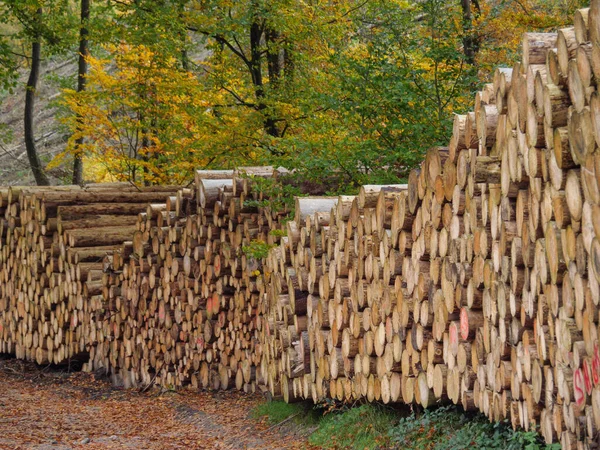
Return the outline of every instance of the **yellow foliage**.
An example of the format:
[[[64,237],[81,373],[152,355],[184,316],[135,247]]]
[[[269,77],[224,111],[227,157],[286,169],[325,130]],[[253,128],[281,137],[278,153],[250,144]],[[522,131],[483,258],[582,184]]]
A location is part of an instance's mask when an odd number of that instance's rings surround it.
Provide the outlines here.
[[[66,153],[86,155],[86,179],[97,181],[109,179],[126,180],[143,183],[184,183],[191,180],[194,168],[205,166],[211,156],[206,150],[205,143],[211,139],[210,122],[215,118],[209,114],[209,104],[202,86],[193,75],[180,69],[175,58],[161,59],[147,47],[122,44],[106,46],[110,59],[89,58],[88,90],[81,92],[65,89],[63,103],[73,113],[63,121],[73,131],[67,146]],[[76,140],[84,137],[84,144],[77,146]],[[57,158],[57,162],[64,158],[63,154]],[[111,60],[115,67],[108,65]]]
[[[575,10],[590,5],[586,0],[576,0],[563,2],[557,1],[540,2],[535,0],[523,0],[511,2],[499,9],[497,2],[487,0],[479,2],[480,10],[474,17],[473,27],[481,38],[482,42],[478,56],[477,61],[482,77],[487,77],[492,69],[498,65],[511,66],[511,61],[515,61],[520,52],[521,41],[523,33],[534,31],[555,31],[559,28],[572,24],[572,18]]]

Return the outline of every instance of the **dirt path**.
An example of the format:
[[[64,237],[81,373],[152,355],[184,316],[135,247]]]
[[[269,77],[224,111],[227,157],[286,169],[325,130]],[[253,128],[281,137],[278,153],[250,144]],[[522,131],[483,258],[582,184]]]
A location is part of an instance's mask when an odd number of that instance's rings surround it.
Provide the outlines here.
[[[248,417],[251,409],[264,400],[257,396],[248,396],[235,392],[208,393],[204,392],[153,392],[141,393],[131,390],[115,389],[107,381],[95,380],[92,374],[78,373],[42,372],[37,368],[15,360],[0,361],[0,449],[116,449],[299,449],[305,446],[305,437],[289,428],[283,431],[270,429],[268,425]]]

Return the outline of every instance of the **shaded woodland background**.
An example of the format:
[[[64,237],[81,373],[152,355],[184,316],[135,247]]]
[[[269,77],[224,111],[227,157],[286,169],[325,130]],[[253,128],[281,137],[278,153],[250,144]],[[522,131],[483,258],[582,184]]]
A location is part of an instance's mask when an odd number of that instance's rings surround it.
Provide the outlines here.
[[[119,180],[127,180],[140,185],[163,183],[189,184],[193,179],[193,170],[269,164],[294,169],[297,176],[308,182],[324,183],[331,193],[351,193],[361,184],[395,182],[406,178],[409,170],[421,161],[425,149],[448,142],[454,114],[466,111],[475,91],[496,66],[510,66],[517,58],[523,31],[552,31],[572,22],[572,13],[588,3],[581,0],[372,0],[307,1],[287,0],[4,0],[0,5],[0,184],[63,184]]]

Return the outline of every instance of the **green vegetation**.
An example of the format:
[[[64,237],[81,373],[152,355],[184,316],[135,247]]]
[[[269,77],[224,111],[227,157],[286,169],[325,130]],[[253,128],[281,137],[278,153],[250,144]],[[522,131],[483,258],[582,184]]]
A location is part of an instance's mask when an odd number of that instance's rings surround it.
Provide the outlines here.
[[[373,404],[366,404],[355,408],[351,408],[341,413],[332,413],[327,415],[320,421],[318,429],[309,437],[309,443],[322,448],[331,449],[367,449],[371,450],[388,447],[389,441],[389,431],[397,421],[398,417],[392,409]]]
[[[93,2],[86,0],[7,0],[0,3],[0,90],[6,93],[18,88],[17,80],[27,68],[31,73],[30,94],[36,90],[40,62],[54,56],[66,59],[80,56],[76,90],[72,73],[56,100],[69,138],[53,165],[66,165],[74,158],[84,161],[84,177],[89,181],[123,179],[143,184],[190,182],[195,169],[266,165],[287,167],[306,182],[321,184],[331,193],[352,193],[360,184],[398,182],[420,161],[426,148],[449,143],[453,113],[463,113],[472,108],[473,94],[497,65],[511,66],[518,56],[523,31],[552,31],[571,24],[575,9],[588,5],[588,0],[522,0],[517,3],[494,0],[341,0],[334,2],[187,0],[148,0]],[[31,163],[36,169],[38,182],[44,181],[46,165],[38,158],[33,140],[33,94],[27,102]]]
[[[257,239],[253,239],[249,244],[242,247],[242,250],[244,254],[253,258],[257,260],[267,258],[269,251],[273,246],[266,243],[266,242]]]
[[[247,177],[253,181],[252,186],[252,192],[256,200],[246,200],[243,206],[268,208],[274,211],[288,212],[290,216],[293,216],[296,196],[301,196],[302,192],[300,188],[289,182],[283,182],[279,179],[275,178],[266,178],[247,175]]]
[[[311,403],[305,402],[289,404],[282,401],[266,402],[261,404],[251,412],[251,417],[257,419],[265,417],[268,424],[273,425],[281,424],[284,420],[293,418],[294,423],[304,426],[310,426],[318,423],[321,415],[319,411],[314,409]]]
[[[269,233],[271,236],[278,237],[282,237],[287,235],[287,230],[283,229],[274,229],[269,232]]]
[[[390,432],[391,441],[400,448],[431,450],[495,449],[518,450],[559,449],[561,445],[555,444],[551,446],[543,444],[538,434],[534,432],[515,431],[505,423],[490,423],[482,414],[471,414],[465,413],[455,406],[449,406],[425,411],[418,415],[414,414],[401,420]]]
[[[560,444],[546,445],[535,431],[515,431],[506,423],[490,423],[488,419],[479,413],[466,413],[456,406],[445,406],[427,410],[414,410],[409,415],[407,409],[397,409],[377,404],[365,404],[355,407],[349,407],[333,403],[313,406],[309,403],[287,404],[281,401],[274,401],[259,405],[252,413],[252,417],[257,418],[266,417],[269,424],[274,425],[282,423],[288,419],[298,426],[305,428],[310,435],[308,440],[310,445],[325,449],[368,449],[445,450],[486,449],[519,450],[560,450]]]

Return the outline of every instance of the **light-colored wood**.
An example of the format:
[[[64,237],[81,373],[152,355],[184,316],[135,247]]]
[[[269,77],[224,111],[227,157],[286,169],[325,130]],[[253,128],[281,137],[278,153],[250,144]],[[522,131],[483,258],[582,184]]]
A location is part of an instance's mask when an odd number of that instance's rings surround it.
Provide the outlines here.
[[[140,188],[124,185],[46,188],[0,188],[0,352],[45,364],[81,359],[87,371],[105,370],[113,380],[130,387],[157,384],[176,388],[262,390],[287,401],[335,399],[350,403],[359,400],[430,404],[451,402],[484,412],[491,420],[510,419],[513,425],[529,430],[538,425],[545,440],[580,449],[592,443],[585,437],[600,430],[600,353],[598,349],[600,281],[600,159],[598,155],[600,106],[594,80],[599,76],[598,22],[600,2],[593,0],[589,9],[576,12],[575,27],[562,29],[556,34],[526,34],[523,38],[524,58],[509,69],[501,68],[475,97],[475,111],[455,116],[450,146],[429,148],[422,163],[411,171],[407,185],[364,185],[355,196],[296,198],[294,220],[286,220],[290,210],[273,211],[266,193],[255,188],[256,177],[276,177],[285,171],[266,166],[222,171],[198,171],[193,188]]]
[[[528,66],[532,64],[546,64],[546,57],[548,50],[556,46],[557,34],[555,33],[524,33],[522,41],[522,58],[524,70],[527,70]]]

